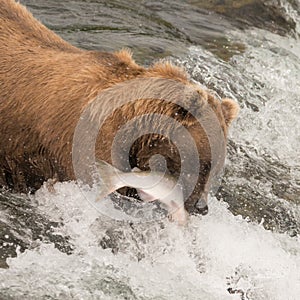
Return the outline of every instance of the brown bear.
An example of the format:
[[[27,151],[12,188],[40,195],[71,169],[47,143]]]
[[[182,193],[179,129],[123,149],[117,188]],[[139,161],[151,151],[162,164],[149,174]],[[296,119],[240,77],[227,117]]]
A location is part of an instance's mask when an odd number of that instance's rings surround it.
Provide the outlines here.
[[[113,53],[81,50],[66,42],[39,22],[20,4],[12,0],[0,0],[0,122],[1,126],[0,137],[0,186],[21,192],[36,191],[47,179],[54,178],[61,181],[76,179],[72,161],[72,148],[75,129],[84,110],[95,98],[117,85],[137,79],[158,79],[171,80],[185,86],[196,86],[189,79],[185,71],[166,62],[159,62],[148,68],[137,65],[132,58],[129,51],[123,50]],[[164,115],[173,118],[189,132],[196,144],[201,167],[197,174],[197,183],[185,203],[186,209],[190,212],[195,212],[195,205],[199,199],[206,199],[210,184],[209,175],[218,173],[224,162],[225,153],[220,143],[219,162],[212,168],[211,159],[211,145],[205,131],[193,115],[194,106],[199,103],[198,113],[205,117],[213,133],[221,127],[223,136],[226,140],[228,127],[238,112],[238,106],[233,100],[227,99],[220,101],[199,87],[195,87],[196,92],[185,100],[185,107],[161,99],[158,94],[156,98],[138,99],[118,107],[105,121],[99,132],[95,147],[95,157],[111,163],[111,149],[114,138],[120,127],[136,117],[148,114]],[[168,170],[174,177],[179,176],[182,158],[175,143],[161,134],[151,132],[136,139],[130,148],[129,159],[131,167],[137,167],[142,170],[149,170],[149,159],[157,153],[165,158]],[[212,118],[207,112],[208,108],[214,112],[216,118]],[[165,125],[157,119],[155,123],[158,128]],[[188,156],[189,146],[182,142]],[[137,128],[127,129],[129,135]],[[98,110],[106,109],[107,102]],[[169,85],[164,85],[162,89],[167,90]]]

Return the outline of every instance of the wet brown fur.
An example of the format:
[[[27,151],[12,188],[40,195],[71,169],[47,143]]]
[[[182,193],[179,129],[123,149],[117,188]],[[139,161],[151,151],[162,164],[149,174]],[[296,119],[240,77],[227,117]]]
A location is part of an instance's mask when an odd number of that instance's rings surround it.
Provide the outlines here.
[[[54,177],[61,181],[75,179],[72,167],[72,140],[79,117],[86,106],[102,91],[119,83],[136,78],[168,78],[190,85],[185,71],[168,63],[157,63],[147,69],[136,64],[128,51],[124,50],[113,53],[81,50],[66,42],[35,19],[22,5],[11,0],[0,0],[0,122],[1,126],[0,137],[0,186],[7,186],[16,191],[26,192],[38,189],[45,180]],[[179,108],[169,103],[142,100],[134,104],[125,106],[111,117],[98,140],[96,151],[98,157],[110,162],[110,141],[121,122],[125,122],[135,116],[147,112],[157,112],[172,116]],[[170,143],[158,136],[151,135],[143,138],[135,143],[131,155],[133,164],[147,170],[147,160],[153,154],[149,147],[152,141],[158,141],[158,152],[168,157],[171,171],[178,171],[177,158],[170,155]],[[223,105],[214,97],[199,89],[199,100],[209,104],[216,112],[225,134],[230,123],[236,116],[239,107],[231,100],[225,100]],[[176,116],[185,126],[193,126],[193,134],[204,149],[209,148],[201,130],[197,132],[193,119],[184,115]]]

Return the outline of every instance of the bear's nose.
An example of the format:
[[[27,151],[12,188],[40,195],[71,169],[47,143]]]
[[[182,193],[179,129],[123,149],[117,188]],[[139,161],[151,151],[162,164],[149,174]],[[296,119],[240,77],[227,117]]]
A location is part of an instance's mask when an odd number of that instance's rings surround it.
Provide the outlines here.
[[[206,215],[208,212],[208,208],[206,199],[200,198],[202,199],[199,199],[196,203],[194,207],[194,209],[193,213],[197,214]]]

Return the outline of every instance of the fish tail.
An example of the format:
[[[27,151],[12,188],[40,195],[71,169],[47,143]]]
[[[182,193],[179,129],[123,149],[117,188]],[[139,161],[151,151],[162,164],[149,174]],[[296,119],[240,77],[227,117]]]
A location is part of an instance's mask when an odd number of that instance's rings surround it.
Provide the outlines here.
[[[101,191],[99,195],[97,197],[96,201],[100,200],[104,198],[113,192],[121,187],[118,183],[119,182],[118,177],[122,172],[103,160],[98,160],[97,163],[97,169],[99,173],[102,182],[101,187]]]

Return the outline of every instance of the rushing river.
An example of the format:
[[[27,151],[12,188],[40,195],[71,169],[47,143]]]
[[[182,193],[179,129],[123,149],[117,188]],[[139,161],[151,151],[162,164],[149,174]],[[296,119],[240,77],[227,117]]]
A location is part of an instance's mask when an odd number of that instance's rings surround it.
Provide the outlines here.
[[[191,217],[187,227],[181,228],[165,220],[151,223],[132,223],[113,220],[101,215],[86,199],[96,197],[95,189],[82,190],[73,182],[55,184],[55,194],[44,186],[34,195],[17,195],[2,191],[0,195],[0,300],[17,299],[139,299],[148,300],[187,299],[298,300],[300,293],[300,67],[300,3],[296,0],[242,1],[207,1],[185,0],[151,1],[115,0],[111,1],[91,0],[22,0],[35,16],[65,39],[78,47],[111,51],[125,47],[131,48],[137,61],[145,66],[160,58],[167,58],[186,68],[193,79],[220,95],[235,99],[241,105],[241,114],[231,128],[225,172],[219,189],[212,194],[209,200],[209,213],[205,216]],[[110,215],[119,214],[112,201],[108,199],[103,204]]]

